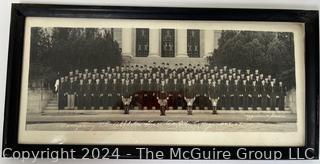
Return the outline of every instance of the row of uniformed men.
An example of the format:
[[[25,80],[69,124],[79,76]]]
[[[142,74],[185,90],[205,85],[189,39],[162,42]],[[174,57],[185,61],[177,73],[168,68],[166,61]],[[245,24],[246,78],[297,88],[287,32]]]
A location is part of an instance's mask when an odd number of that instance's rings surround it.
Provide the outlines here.
[[[196,75],[195,78],[182,78],[184,79],[174,78],[163,79],[157,78],[145,79],[148,83],[144,82],[143,78],[138,80],[137,76],[131,79],[103,78],[96,78],[93,76],[89,79],[84,76],[80,77],[78,72],[78,76],[62,77],[59,82],[59,108],[62,109],[66,106],[73,109],[76,105],[79,109],[86,108],[97,108],[101,106],[105,107],[110,106],[118,106],[122,107],[123,103],[121,97],[133,97],[129,105],[147,106],[149,109],[153,106],[159,107],[159,103],[158,99],[164,98],[168,99],[168,104],[174,107],[181,106],[185,107],[187,103],[187,99],[194,97],[193,106],[198,106],[202,109],[205,105],[210,109],[216,106],[221,109],[221,107],[238,109],[240,107],[246,109],[249,107],[262,107],[263,110],[270,106],[273,110],[276,106],[283,110],[284,108],[284,99],[286,92],[285,88],[280,81],[277,85],[275,80],[269,77],[263,80],[259,75],[255,80],[246,75],[246,79],[238,78],[234,79],[232,75],[225,79],[223,75],[221,78],[198,79]],[[70,78],[70,80],[65,80]]]

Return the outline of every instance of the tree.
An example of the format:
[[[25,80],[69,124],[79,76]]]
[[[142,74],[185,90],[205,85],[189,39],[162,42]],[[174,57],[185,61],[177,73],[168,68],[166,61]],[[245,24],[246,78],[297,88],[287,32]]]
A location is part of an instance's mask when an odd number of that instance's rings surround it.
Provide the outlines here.
[[[91,69],[96,68],[103,68],[109,65],[121,65],[121,54],[117,42],[113,41],[112,36],[107,30],[94,28],[42,28],[36,27],[32,28],[31,35],[30,66],[30,75],[31,79],[37,79],[44,78],[48,81],[55,80],[57,72],[61,75],[67,74],[70,70],[87,68]],[[41,67],[36,66],[41,64]]]
[[[222,66],[226,65],[230,67],[233,67],[241,69],[249,69],[253,70],[258,69],[263,73],[267,75],[271,75],[279,80],[284,82],[289,88],[295,87],[294,54],[293,34],[286,32],[267,32],[245,31],[235,31],[230,30],[226,31],[222,31],[221,36],[218,41],[218,48],[214,52],[212,56],[208,58],[209,64],[213,66],[215,65]]]

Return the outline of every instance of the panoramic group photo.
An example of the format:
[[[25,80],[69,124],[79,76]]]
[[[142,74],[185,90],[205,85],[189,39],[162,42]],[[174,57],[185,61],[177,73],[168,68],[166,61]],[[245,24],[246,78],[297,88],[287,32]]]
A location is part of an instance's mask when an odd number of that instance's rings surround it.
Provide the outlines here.
[[[135,132],[286,132],[298,132],[296,93],[296,36],[292,30],[276,30],[260,28],[224,28],[212,25],[206,26],[200,24],[184,22],[175,26],[169,23],[161,25],[161,21],[153,26],[147,23],[141,23],[135,27],[127,25],[122,27],[117,24],[98,25],[70,26],[45,25],[41,26],[36,25],[29,28],[29,52],[27,79],[27,88],[25,131],[47,131],[66,132],[70,131]]]

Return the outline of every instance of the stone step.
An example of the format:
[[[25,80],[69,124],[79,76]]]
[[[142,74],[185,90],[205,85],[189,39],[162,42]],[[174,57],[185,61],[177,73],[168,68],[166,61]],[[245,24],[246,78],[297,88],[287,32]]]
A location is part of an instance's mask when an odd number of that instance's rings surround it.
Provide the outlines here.
[[[52,110],[57,111],[58,110],[58,106],[48,106],[43,109],[45,110]]]
[[[76,113],[81,114],[90,114],[109,113],[123,113],[123,110],[115,109],[117,110],[107,109],[103,109],[95,110],[97,109],[90,110],[92,109],[86,110],[78,110],[76,109],[72,110],[68,109],[60,110],[59,111],[57,107],[54,108],[52,107],[47,107],[46,110],[43,111],[43,113],[48,114],[63,113],[68,114],[68,113],[72,114]],[[291,111],[267,111],[249,110],[218,110],[217,113],[226,114],[234,114],[232,113],[238,114],[236,113],[243,114],[290,114],[293,112]],[[130,110],[130,113],[159,113],[159,109],[155,110]],[[188,111],[186,110],[167,110],[168,113],[185,113]],[[212,113],[212,111],[210,110],[193,110],[194,113]]]
[[[56,107],[57,109],[58,105],[56,104],[51,104],[46,106],[47,107]]]

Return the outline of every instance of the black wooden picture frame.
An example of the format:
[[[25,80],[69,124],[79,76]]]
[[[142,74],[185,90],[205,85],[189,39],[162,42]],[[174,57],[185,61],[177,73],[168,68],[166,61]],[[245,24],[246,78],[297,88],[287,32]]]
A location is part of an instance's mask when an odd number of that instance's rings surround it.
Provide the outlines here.
[[[294,159],[291,157],[299,157],[299,152],[308,152],[308,157],[319,158],[319,56],[319,18],[318,11],[296,10],[251,9],[230,9],[190,8],[175,8],[153,7],[128,7],[104,6],[55,5],[35,4],[12,4],[10,39],[7,74],[5,109],[3,137],[3,149],[10,148],[15,151],[37,151],[50,149],[51,151],[64,149],[65,150],[76,150],[74,158],[83,158],[85,153],[84,148],[91,150],[95,148],[102,149],[108,147],[111,151],[119,147],[120,152],[120,156],[108,156],[108,158],[136,159],[147,158],[146,156],[140,157],[136,148],[141,147],[145,147],[153,151],[159,151],[168,152],[170,148],[175,147],[177,145],[167,146],[146,146],[136,145],[132,146],[116,145],[52,145],[48,144],[40,145],[19,144],[18,139],[21,81],[23,56],[24,30],[26,17],[51,17],[74,18],[108,18],[119,19],[176,20],[200,20],[233,21],[296,22],[305,23],[305,54],[306,96],[306,102],[305,106],[306,112],[306,124],[305,128],[306,132],[306,139],[305,146],[301,147],[293,147],[290,152],[289,147],[245,147],[249,150],[260,151],[280,151],[284,154],[280,159]],[[214,148],[217,150],[229,150],[232,154],[231,159],[238,159],[235,152],[240,147],[204,146],[198,146],[202,151],[209,151]],[[181,149],[186,151],[195,148],[191,146],[182,146]],[[1,154],[5,157],[13,157],[12,150],[11,153]],[[170,159],[169,155],[165,153],[163,159]],[[305,151],[311,148],[313,151]],[[305,156],[300,158],[306,159]]]

